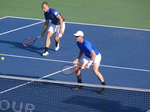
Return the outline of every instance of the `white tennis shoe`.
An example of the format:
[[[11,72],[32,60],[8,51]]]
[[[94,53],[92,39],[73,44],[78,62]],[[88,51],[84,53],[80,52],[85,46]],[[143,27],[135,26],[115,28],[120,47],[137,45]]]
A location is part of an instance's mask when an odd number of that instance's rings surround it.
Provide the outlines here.
[[[48,53],[50,52],[46,51],[42,54],[42,56],[46,56],[50,54]]]

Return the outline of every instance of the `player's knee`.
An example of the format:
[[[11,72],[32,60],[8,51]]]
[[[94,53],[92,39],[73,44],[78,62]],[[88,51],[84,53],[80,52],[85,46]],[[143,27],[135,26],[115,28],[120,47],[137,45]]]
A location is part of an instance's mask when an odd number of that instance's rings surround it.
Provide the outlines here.
[[[78,70],[75,72],[77,77],[81,75],[81,71],[79,70]]]
[[[80,71],[78,70],[75,72],[78,77],[80,75]]]
[[[55,39],[55,41],[59,42],[60,41],[60,37],[56,36],[58,37],[53,38]]]
[[[52,32],[48,31],[47,34],[47,38],[49,38],[53,35]]]
[[[93,69],[93,71],[96,75],[99,71],[97,69]]]

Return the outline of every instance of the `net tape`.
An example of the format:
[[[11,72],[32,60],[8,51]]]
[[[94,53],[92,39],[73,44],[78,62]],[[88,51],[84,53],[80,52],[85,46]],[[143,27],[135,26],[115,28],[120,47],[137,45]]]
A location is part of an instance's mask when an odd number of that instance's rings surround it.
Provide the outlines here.
[[[32,78],[24,77],[12,76],[0,75],[0,78],[4,78],[18,80],[30,81],[27,83],[31,84],[29,83],[38,82],[44,82],[57,84],[61,84],[74,85],[78,85],[88,87],[92,87],[103,88],[103,87],[111,89],[113,89],[126,90],[133,91],[146,92],[150,92],[150,89],[143,89],[137,88],[123,87],[115,86],[101,85],[95,84],[81,83],[72,82],[62,81],[50,80],[46,79],[42,79],[38,78],[40,79]]]

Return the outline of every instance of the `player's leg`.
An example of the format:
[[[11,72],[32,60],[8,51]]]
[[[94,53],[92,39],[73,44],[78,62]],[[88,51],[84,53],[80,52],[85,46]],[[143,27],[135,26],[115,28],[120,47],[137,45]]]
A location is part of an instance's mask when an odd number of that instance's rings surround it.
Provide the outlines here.
[[[96,75],[103,85],[104,85],[104,81],[105,83],[103,76],[99,71],[99,63],[94,63],[93,66],[93,71]]]
[[[106,85],[103,75],[99,72],[99,68],[101,59],[101,55],[99,55],[101,54],[97,55],[94,61],[93,66],[93,71],[96,75],[102,84],[102,85]],[[102,88],[100,92],[102,94],[106,92],[106,88]]]
[[[49,28],[47,34],[45,42],[45,50],[43,54],[41,55],[45,56],[49,55],[49,54],[48,50],[51,44],[51,38],[53,34],[55,31],[55,25],[51,23]]]
[[[51,31],[48,31],[45,42],[45,50],[43,54],[41,55],[45,56],[49,55],[48,49],[49,49],[51,42],[51,38],[53,34]]]
[[[55,39],[55,51],[58,51],[60,47],[60,39],[61,37],[60,36],[57,36],[53,39]]]
[[[82,79],[81,75],[82,77],[81,70],[77,70],[79,71],[76,71],[76,75],[77,81],[78,83],[82,83]],[[71,88],[71,89],[76,90],[80,89],[81,88],[83,87],[79,85],[75,85],[77,86]],[[84,67],[86,64],[82,62],[81,61],[78,65],[81,69],[83,65]]]
[[[81,70],[77,70],[79,71],[76,71],[76,75],[78,83],[82,83],[81,72]],[[81,62],[78,64],[79,69],[80,68],[82,68],[82,66],[85,66],[85,63]]]
[[[65,22],[63,22],[63,26],[62,31],[63,31],[61,35],[59,32],[60,30],[60,26],[57,26],[55,38],[54,37],[55,41],[55,51],[58,51],[60,47],[60,39],[64,33],[65,29]]]

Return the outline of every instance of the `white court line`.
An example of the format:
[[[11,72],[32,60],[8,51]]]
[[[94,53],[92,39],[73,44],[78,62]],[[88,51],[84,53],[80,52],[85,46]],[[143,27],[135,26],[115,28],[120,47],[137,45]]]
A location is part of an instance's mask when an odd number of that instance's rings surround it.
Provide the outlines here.
[[[30,81],[25,83],[24,83],[17,86],[15,86],[11,88],[1,91],[0,94],[6,93],[7,92],[18,88],[29,84],[34,82],[35,81]],[[37,79],[40,79],[38,80],[46,78],[61,72],[61,70],[56,72],[55,72],[47,75]]]
[[[42,21],[32,24],[22,27],[8,31],[6,32],[0,33],[0,36],[5,34],[13,32],[19,30],[29,27],[39,24],[44,22],[45,21]]]
[[[73,63],[70,61],[56,60],[52,59],[48,59],[40,58],[33,57],[21,56],[15,55],[5,54],[1,54],[0,52],[0,55],[5,56],[14,57],[19,58],[30,59],[37,60],[50,61],[58,62],[69,63]],[[116,66],[106,65],[101,65],[101,66],[109,68],[114,68],[119,69],[130,70],[144,72],[150,72],[150,70],[142,69],[133,68],[123,67]]]
[[[114,28],[123,29],[132,30],[136,30],[139,31],[137,30],[142,31],[150,31],[149,29],[142,29],[136,28],[122,27],[116,26],[102,25],[93,24],[83,23],[71,22],[67,22],[65,23],[76,24],[83,25],[96,26],[106,27],[110,28]]]
[[[20,17],[8,16],[4,17],[7,18],[11,18],[22,19],[31,20],[35,20],[42,21],[44,19],[36,19],[30,18]]]
[[[132,68],[124,67],[114,66],[106,65],[102,65],[100,66],[106,67],[119,69],[131,70],[136,71],[146,72],[150,72],[150,70],[142,69]]]
[[[65,61],[59,60],[49,59],[39,58],[33,57],[21,56],[15,55],[5,54],[1,54],[0,52],[0,55],[5,56],[14,57],[19,58],[32,59],[37,60],[50,61],[58,62],[71,63],[70,61]]]
[[[139,31],[137,30],[142,31],[150,31],[150,29],[144,29],[136,28],[124,27],[114,26],[104,25],[92,24],[86,23],[72,22],[67,22],[66,23],[75,24],[86,25],[97,26],[106,27],[115,28],[126,29],[135,30]],[[22,19],[35,20],[42,20],[44,19],[39,19],[29,18],[21,17],[7,16],[8,17],[13,18]]]
[[[0,20],[8,18],[7,16],[0,18]]]

